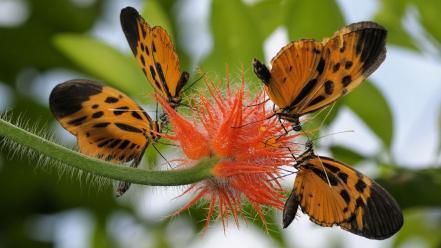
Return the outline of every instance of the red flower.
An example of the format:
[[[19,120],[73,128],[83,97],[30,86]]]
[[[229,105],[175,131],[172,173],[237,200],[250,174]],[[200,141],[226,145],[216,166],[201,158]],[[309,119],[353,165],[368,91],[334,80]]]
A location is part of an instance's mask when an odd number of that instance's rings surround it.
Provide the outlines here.
[[[191,121],[181,116],[163,100],[159,99],[169,117],[175,136],[166,136],[178,143],[186,157],[183,164],[187,165],[204,158],[214,156],[221,159],[213,168],[214,177],[192,184],[183,194],[192,192],[195,196],[178,213],[187,209],[202,198],[208,198],[210,202],[206,225],[208,224],[217,206],[217,217],[221,219],[224,225],[229,213],[233,216],[236,224],[238,225],[238,215],[245,216],[242,207],[242,200],[246,199],[256,211],[266,226],[265,218],[261,207],[264,205],[282,209],[285,197],[279,182],[281,167],[294,163],[293,158],[287,147],[294,148],[291,141],[295,136],[283,135],[285,131],[276,118],[268,118],[272,112],[267,110],[265,104],[259,104],[264,97],[263,93],[252,100],[245,94],[244,81],[242,87],[234,94],[230,89],[227,80],[227,89],[224,96],[212,82],[206,84],[212,99],[210,100],[201,93],[193,107],[192,113],[193,117]]]

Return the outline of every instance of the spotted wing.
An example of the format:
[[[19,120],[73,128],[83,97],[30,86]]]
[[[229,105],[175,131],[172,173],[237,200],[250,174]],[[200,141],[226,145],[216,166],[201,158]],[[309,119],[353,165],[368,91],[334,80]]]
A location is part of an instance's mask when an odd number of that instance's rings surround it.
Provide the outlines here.
[[[272,66],[270,73],[270,78],[265,84],[265,88],[271,100],[281,109],[291,108],[303,101],[311,92],[318,82],[319,71],[322,71],[323,64],[320,53],[322,49],[322,43],[312,40],[300,40],[290,44],[281,49],[271,62]],[[256,72],[256,63],[255,66],[254,64]]]
[[[318,81],[311,93],[306,97],[304,102],[298,104],[292,111],[301,115],[315,111],[334,102],[342,96],[346,94],[362,83],[367,77],[377,69],[384,60],[386,55],[386,47],[385,47],[387,32],[382,26],[372,22],[360,22],[346,26],[338,31],[329,39],[324,39],[321,61],[325,61],[316,69],[320,71]]]
[[[179,93],[188,80],[189,76],[187,72],[181,73],[180,68],[179,59],[176,53],[173,45],[166,31],[161,26],[150,27],[147,22],[143,19],[135,9],[131,7],[127,7],[122,10],[120,15],[121,25],[132,51],[136,58],[144,73],[155,90],[158,93],[170,102],[180,99]]]
[[[114,162],[127,162],[133,160],[139,162],[145,149],[151,141],[153,136],[151,132],[153,130],[157,131],[157,126],[141,107],[123,93],[111,87],[101,85],[92,81],[84,80],[72,80],[57,85],[50,94],[50,109],[56,118],[64,128],[77,137],[77,141],[80,151],[85,154]]]
[[[371,22],[362,22],[349,25],[336,32],[333,37],[320,42],[312,40],[302,40],[294,42],[286,46],[273,58],[271,71],[267,74],[256,72],[260,79],[264,79],[265,88],[270,98],[279,108],[298,116],[317,110],[330,104],[356,87],[377,68],[384,61],[386,52],[385,46],[386,30],[378,24]]]
[[[342,163],[326,157],[313,156],[302,164],[296,178],[293,192],[303,212],[309,215],[312,221],[322,226],[340,225],[344,229],[354,233],[372,239],[383,239],[389,237],[398,231],[401,227],[403,223],[403,217],[400,208],[391,195],[375,182],[366,176]],[[290,213],[286,209],[284,212]]]

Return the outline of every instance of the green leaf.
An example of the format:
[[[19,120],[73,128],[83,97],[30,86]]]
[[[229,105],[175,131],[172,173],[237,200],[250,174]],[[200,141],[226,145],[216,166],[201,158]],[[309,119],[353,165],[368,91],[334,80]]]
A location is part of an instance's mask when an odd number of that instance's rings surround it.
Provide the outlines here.
[[[133,56],[127,57],[114,48],[101,41],[85,35],[69,34],[61,34],[54,37],[54,44],[59,50],[75,63],[93,76],[107,84],[114,86],[131,95],[136,96],[146,95],[153,88],[149,87],[146,77],[142,73]]]
[[[171,22],[164,10],[158,2],[157,0],[150,0],[146,2],[146,6],[144,7],[142,12],[141,14],[151,27],[156,26],[160,26],[166,30],[169,35],[172,39],[173,41],[173,34],[174,34]]]
[[[403,19],[407,9],[409,6],[407,1],[397,0],[382,0],[380,9],[376,15],[374,19],[380,24],[384,26],[388,31],[388,35],[387,42],[396,45],[402,46],[410,49],[419,50],[417,45],[412,38],[404,28],[403,25]]]
[[[365,158],[364,156],[353,150],[343,146],[335,145],[336,146],[331,146],[330,149],[333,155],[333,157],[340,161],[345,161],[343,162],[352,166],[364,160]]]
[[[284,23],[283,7],[282,0],[263,0],[249,6],[249,12],[253,18],[254,22],[258,23],[258,26],[263,37],[267,37],[279,26],[283,25]]]
[[[258,30],[246,7],[242,1],[235,1],[213,0],[212,5],[211,25],[214,44],[212,52],[201,65],[205,72],[215,72],[219,77],[223,77],[226,73],[227,64],[233,73],[233,79],[240,78],[241,75],[236,76],[240,68],[244,67],[245,80],[256,82],[258,81],[251,68],[251,62],[253,58],[263,58],[262,44],[263,40]]]
[[[441,1],[437,0],[427,0],[425,1],[414,1],[414,4],[418,6],[420,17],[421,23],[424,27],[432,36],[434,38],[440,43],[441,43],[441,27],[438,23],[439,23],[441,5]]]
[[[334,0],[317,0],[313,1],[307,0],[296,0],[294,1],[289,1],[285,9],[287,11],[285,15],[286,17],[286,21],[289,37],[292,40],[305,39],[303,38],[321,40],[326,37],[330,36],[341,27],[344,26],[345,22],[343,16],[339,7]]]
[[[393,135],[393,121],[392,112],[384,96],[373,84],[367,81],[362,84],[345,98],[348,107],[358,115],[364,122],[382,141],[388,148],[391,146]]]

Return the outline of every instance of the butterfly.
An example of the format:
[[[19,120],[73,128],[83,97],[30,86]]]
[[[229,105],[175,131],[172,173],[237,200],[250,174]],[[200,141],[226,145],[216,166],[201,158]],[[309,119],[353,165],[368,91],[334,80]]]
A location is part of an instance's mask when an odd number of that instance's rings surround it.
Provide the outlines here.
[[[77,143],[81,153],[115,163],[123,163],[132,161],[131,166],[137,168],[145,151],[149,144],[158,140],[160,129],[157,122],[153,120],[144,110],[125,94],[114,88],[100,84],[94,81],[77,79],[68,81],[57,85],[52,91],[49,98],[49,105],[51,111],[59,123],[68,131],[77,137]],[[117,192],[119,196],[129,189],[129,183],[121,182],[118,187]]]
[[[120,19],[121,25],[130,47],[139,65],[157,94],[164,98],[175,109],[181,102],[180,92],[189,80],[189,73],[180,71],[179,59],[176,53],[170,38],[165,30],[159,26],[150,27],[149,25],[135,9],[131,7],[127,7],[121,10]]]
[[[331,158],[315,155],[311,146],[297,160],[298,171],[294,184],[294,188],[285,204],[283,212],[283,224],[284,228],[290,225],[296,215],[299,206],[309,216],[310,220],[321,226],[329,227],[335,225],[355,234],[371,239],[385,239],[396,233],[403,224],[403,216],[399,205],[389,193],[373,180],[347,165]]]
[[[387,32],[385,28],[373,22],[360,22],[348,25],[335,32],[333,36],[320,42],[312,39],[305,39],[293,42],[282,48],[272,60],[270,70],[261,62],[256,59],[252,60],[255,74],[264,83],[264,87],[269,97],[278,108],[275,113],[279,118],[291,122],[295,131],[301,131],[299,117],[322,108],[334,102],[344,95],[351,91],[379,67],[384,60],[386,55],[385,43]]]

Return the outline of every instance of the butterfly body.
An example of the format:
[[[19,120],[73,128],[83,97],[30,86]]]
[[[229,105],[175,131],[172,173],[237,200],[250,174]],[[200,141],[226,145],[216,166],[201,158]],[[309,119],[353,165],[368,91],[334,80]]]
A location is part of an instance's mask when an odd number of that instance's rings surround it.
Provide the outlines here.
[[[257,58],[253,60],[254,73],[263,81],[265,90],[270,98],[278,108],[274,113],[282,119],[292,122],[294,129],[301,130],[299,119],[302,116],[327,106],[354,89],[384,61],[386,52],[385,43],[387,32],[382,26],[372,22],[361,22],[348,25],[340,29],[330,38],[319,41],[305,39],[293,42],[282,48],[276,56],[271,61],[271,71],[261,62]]]
[[[156,142],[159,138],[160,127],[157,122],[152,120],[146,112],[128,96],[116,89],[88,80],[70,80],[56,86],[52,91],[49,98],[49,103],[51,111],[62,126],[68,131],[77,137],[77,142],[80,152],[93,157],[116,163],[123,163],[132,161],[131,166],[137,167],[146,149],[150,143]],[[117,191],[121,192],[126,191],[122,188],[128,188],[127,184]]]
[[[159,26],[151,27],[133,7],[126,7],[121,12],[120,19],[122,28],[132,51],[140,67],[157,94],[164,98],[174,109],[181,104],[181,97],[180,92],[189,80],[189,74],[186,72],[181,72],[180,69],[179,59],[176,53],[170,38],[165,30]]]
[[[391,195],[373,180],[354,169],[343,163],[327,157],[315,155],[310,148],[298,158],[297,165],[298,171],[292,192],[285,204],[283,215],[283,224],[285,229],[292,222],[296,215],[299,205],[303,212],[310,216],[311,221],[319,225],[327,227],[337,225],[346,230],[358,235],[373,239],[384,239],[390,237],[400,229],[403,223],[403,217],[400,207]]]

